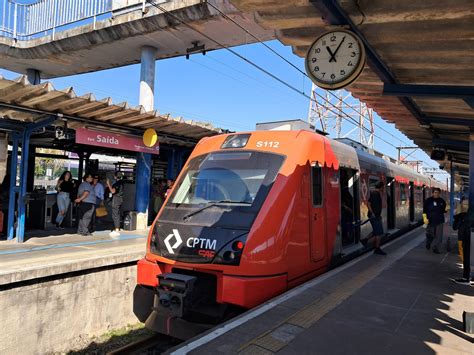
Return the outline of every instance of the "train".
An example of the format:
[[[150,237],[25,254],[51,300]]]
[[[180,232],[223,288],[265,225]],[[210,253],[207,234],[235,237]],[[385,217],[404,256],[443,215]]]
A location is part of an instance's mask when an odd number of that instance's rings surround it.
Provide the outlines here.
[[[133,310],[136,316],[148,329],[182,339],[188,339],[243,311],[254,307],[326,271],[343,260],[367,250],[358,240],[372,232],[367,215],[367,202],[372,188],[379,182],[385,183],[382,215],[386,237],[419,224],[422,219],[422,206],[432,187],[439,187],[446,198],[446,186],[352,142],[335,140],[309,129],[276,130],[264,126],[252,132],[233,133],[204,138],[195,147],[150,229],[145,257],[138,262],[137,281],[133,299]]]

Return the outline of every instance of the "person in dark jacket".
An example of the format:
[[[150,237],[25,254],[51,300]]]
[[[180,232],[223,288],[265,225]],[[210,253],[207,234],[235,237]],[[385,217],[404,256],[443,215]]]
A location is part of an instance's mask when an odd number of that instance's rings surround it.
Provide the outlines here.
[[[472,283],[471,279],[470,260],[471,238],[471,229],[473,225],[474,217],[474,211],[471,209],[466,212],[462,211],[454,216],[453,229],[458,231],[458,239],[462,246],[462,254],[461,256],[463,264],[463,276],[460,278],[452,279],[455,283],[469,285]]]
[[[109,190],[112,195],[112,217],[114,225],[114,229],[109,235],[114,238],[119,237],[120,235],[120,211],[123,201],[123,173],[119,171],[115,173],[115,180],[112,184],[108,178],[107,181],[107,186]]]
[[[377,182],[373,191],[371,191],[370,196],[367,202],[368,210],[369,208],[368,215],[373,231],[368,237],[360,240],[361,243],[365,246],[367,246],[369,240],[374,238],[374,254],[383,255],[387,255],[387,253],[380,248],[381,238],[384,234],[382,218],[382,195],[384,186],[384,182]]]
[[[444,199],[440,197],[441,190],[438,188],[434,188],[431,197],[425,200],[423,207],[423,215],[424,223],[427,224],[427,231],[426,249],[430,249],[433,243],[433,252],[440,255],[440,248],[442,244],[444,222],[445,224],[446,203]]]

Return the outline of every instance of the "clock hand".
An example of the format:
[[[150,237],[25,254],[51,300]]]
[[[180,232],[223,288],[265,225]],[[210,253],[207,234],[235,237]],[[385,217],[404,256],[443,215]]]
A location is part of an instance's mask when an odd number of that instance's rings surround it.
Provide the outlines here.
[[[335,62],[335,58],[334,55],[336,54],[333,54],[329,46],[326,47],[326,48],[329,53],[331,57],[329,61],[330,62],[334,60]]]
[[[342,40],[338,46],[333,54],[333,56],[330,60],[330,62],[331,62],[333,58],[335,63],[336,62],[336,58],[335,57],[337,53],[340,48],[346,37],[345,35]]]

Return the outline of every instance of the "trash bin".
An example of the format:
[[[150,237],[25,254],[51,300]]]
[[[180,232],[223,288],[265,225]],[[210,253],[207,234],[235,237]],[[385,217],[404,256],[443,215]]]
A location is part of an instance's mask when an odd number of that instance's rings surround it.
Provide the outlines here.
[[[123,221],[123,230],[129,231],[133,231],[136,230],[137,222],[137,212],[135,211],[131,211],[127,212]]]

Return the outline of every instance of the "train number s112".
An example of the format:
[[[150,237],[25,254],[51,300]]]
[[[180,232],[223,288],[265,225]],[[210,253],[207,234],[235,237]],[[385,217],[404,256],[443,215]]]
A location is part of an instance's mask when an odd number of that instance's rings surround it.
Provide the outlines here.
[[[263,147],[266,148],[279,148],[280,141],[257,141],[256,143],[256,147],[259,148]]]

